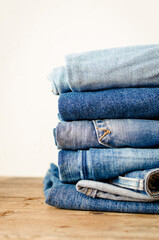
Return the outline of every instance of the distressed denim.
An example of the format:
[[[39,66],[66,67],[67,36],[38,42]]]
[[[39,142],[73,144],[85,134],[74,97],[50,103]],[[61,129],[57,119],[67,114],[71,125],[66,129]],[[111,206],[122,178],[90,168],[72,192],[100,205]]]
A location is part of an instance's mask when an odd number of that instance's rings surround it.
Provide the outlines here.
[[[115,200],[132,201],[146,201],[144,202],[153,201],[158,201],[159,199],[159,168],[155,169],[150,169],[139,171],[135,171],[125,174],[125,176],[119,176],[115,179],[108,180],[108,182],[102,182],[87,180],[80,180],[76,185],[76,190],[85,194],[90,197],[97,198],[103,198]]]
[[[117,177],[125,174],[131,171],[151,169],[155,168],[159,168],[159,149],[155,149],[121,148],[105,148],[101,149],[91,148],[93,149],[73,151],[69,150],[63,150],[59,151],[58,159],[59,173],[59,177],[61,181],[67,183],[76,182],[80,180],[104,180]]]
[[[52,83],[53,94],[59,94],[64,93],[70,91],[78,92],[83,91],[92,91],[108,89],[112,88],[133,87],[155,87],[159,86],[159,45],[147,45],[143,46],[135,46],[115,48],[99,50],[76,54],[66,56],[66,66],[54,69],[48,78]]]
[[[144,203],[146,202],[125,201],[121,201],[95,198],[95,199],[89,197],[83,194],[78,192],[74,184],[64,184],[60,182],[58,175],[58,168],[53,164],[51,164],[51,167],[47,173],[44,179],[44,191],[46,199],[46,203],[52,206],[65,209],[85,210],[94,211],[114,212],[137,213],[143,213],[158,214],[159,212],[159,202],[150,202]]]
[[[110,147],[133,147],[137,148],[152,147],[159,147],[159,121],[153,120],[131,119],[105,119],[103,120],[98,120],[90,121],[86,120],[81,121],[59,122],[57,126],[54,130],[54,135],[55,143],[58,149],[83,150],[82,149]]]
[[[123,88],[121,89],[114,89],[92,92],[74,92],[61,94],[59,98],[58,105],[60,119],[66,121],[81,120],[116,119],[150,119],[159,120],[159,88]]]

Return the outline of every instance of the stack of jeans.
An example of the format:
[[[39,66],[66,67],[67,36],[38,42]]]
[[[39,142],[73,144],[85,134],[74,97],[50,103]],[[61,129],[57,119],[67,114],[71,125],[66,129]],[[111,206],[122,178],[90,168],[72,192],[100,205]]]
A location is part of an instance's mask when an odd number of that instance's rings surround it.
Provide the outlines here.
[[[159,213],[159,45],[146,45],[102,50],[70,55],[66,57],[66,66],[54,69],[49,78],[52,82],[53,93],[59,96],[58,106],[60,122],[53,132],[56,146],[60,149],[58,157],[58,167],[52,164],[44,180],[44,191],[46,198],[46,203],[52,206],[69,209],[122,212],[141,213]]]

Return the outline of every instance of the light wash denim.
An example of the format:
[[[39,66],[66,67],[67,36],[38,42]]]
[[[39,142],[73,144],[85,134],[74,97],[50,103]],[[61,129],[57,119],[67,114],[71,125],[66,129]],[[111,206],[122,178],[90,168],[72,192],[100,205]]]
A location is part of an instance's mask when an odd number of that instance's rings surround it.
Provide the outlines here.
[[[145,194],[152,197],[158,197],[159,195],[159,168],[155,168],[157,169],[150,169],[130,172],[125,174],[124,176],[119,176],[116,178],[110,180],[111,183],[117,186],[134,190]]]
[[[90,121],[86,120],[81,121],[61,122],[58,123],[57,127],[53,129],[55,143],[58,149],[79,150],[92,148],[123,147],[133,147],[137,148],[152,147],[159,147],[159,121],[153,120],[131,119],[105,119],[103,120],[98,120]]]
[[[116,119],[150,119],[159,120],[159,88],[123,88],[121,89],[112,89],[100,91],[92,92],[74,92],[61,94],[59,97],[58,106],[60,119],[67,121],[81,120]]]
[[[143,213],[158,214],[159,212],[159,202],[146,202],[124,201],[110,200],[106,199],[94,198],[94,199],[85,195],[81,193],[76,190],[76,186],[73,184],[64,184],[60,182],[58,175],[58,168],[53,164],[51,164],[51,167],[47,173],[44,180],[44,191],[46,199],[46,203],[52,206],[65,209],[85,210],[94,211],[114,212],[137,213]]]
[[[113,88],[130,87],[154,87],[159,86],[159,45],[146,45],[142,46],[135,46],[115,48],[99,50],[76,54],[66,56],[66,66],[54,69],[48,78],[52,83],[53,94],[59,94],[70,91],[80,92],[81,91],[93,91]]]
[[[85,194],[90,197],[96,198],[103,198],[115,200],[132,201],[140,201],[138,202],[145,201],[145,202],[152,201],[158,201],[159,199],[159,168],[155,169],[151,169],[139,171],[134,171],[119,177],[115,179],[108,180],[108,182],[102,182],[87,180],[81,180],[77,182],[76,187],[77,191],[81,192]]]
[[[59,176],[61,181],[67,183],[76,182],[80,180],[104,180],[117,177],[125,174],[131,171],[151,169],[154,168],[159,168],[159,149],[155,149],[121,148],[109,148],[105,149],[95,148],[91,148],[93,149],[73,151],[69,150],[63,150],[59,151],[58,160],[59,172]]]

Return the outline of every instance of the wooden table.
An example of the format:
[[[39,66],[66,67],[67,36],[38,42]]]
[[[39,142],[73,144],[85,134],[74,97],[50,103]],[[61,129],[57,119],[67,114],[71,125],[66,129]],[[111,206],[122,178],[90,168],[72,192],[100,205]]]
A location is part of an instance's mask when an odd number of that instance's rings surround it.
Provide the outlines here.
[[[0,240],[7,239],[16,240],[14,239],[23,240],[33,239],[38,240],[53,239],[60,240],[65,239],[69,240],[74,239],[135,239],[159,239],[159,215],[130,214],[83,211],[63,210],[48,206],[44,202],[43,187],[41,178],[18,178],[0,177]]]

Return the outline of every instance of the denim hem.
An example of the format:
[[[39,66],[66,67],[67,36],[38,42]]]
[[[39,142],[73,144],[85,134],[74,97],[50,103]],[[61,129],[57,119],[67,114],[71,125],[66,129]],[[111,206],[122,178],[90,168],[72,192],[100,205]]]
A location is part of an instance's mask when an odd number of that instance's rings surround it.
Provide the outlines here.
[[[57,128],[53,128],[53,135],[55,144],[57,147],[58,149],[57,142]]]
[[[124,188],[127,188],[135,190],[144,191],[144,184],[145,180],[137,178],[132,178],[119,176],[117,179],[112,179],[111,178],[110,183]],[[118,182],[119,181],[121,182]]]
[[[55,80],[51,78],[51,73],[50,76],[49,74],[47,78],[52,84],[52,91],[54,95],[59,95],[60,94],[54,81]]]
[[[157,197],[159,194],[159,190],[155,192],[152,192],[151,188],[150,190],[150,182],[149,184],[150,180],[150,179],[153,175],[158,174],[159,174],[159,169],[157,170],[152,170],[151,172],[147,173],[146,177],[145,178],[145,191],[146,191],[148,195],[156,197],[155,196]]]

